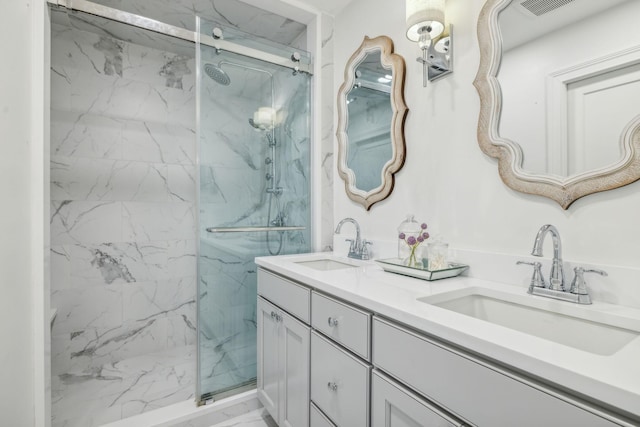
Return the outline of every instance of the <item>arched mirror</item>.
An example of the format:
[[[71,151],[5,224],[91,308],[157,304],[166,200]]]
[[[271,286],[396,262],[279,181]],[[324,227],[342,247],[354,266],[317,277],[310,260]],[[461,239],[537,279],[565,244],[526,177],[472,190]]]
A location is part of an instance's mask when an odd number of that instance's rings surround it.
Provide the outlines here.
[[[475,84],[481,98],[481,111],[478,129],[479,145],[486,154],[499,160],[499,173],[505,184],[518,191],[550,197],[566,209],[577,199],[586,195],[619,187],[640,179],[640,53],[640,28],[636,22],[640,12],[640,2],[636,0],[488,0],[480,15],[478,26],[481,60]]]
[[[381,36],[371,39],[365,36],[364,41],[351,57],[345,67],[344,81],[339,90],[338,97],[338,170],[340,177],[344,180],[346,192],[349,198],[360,204],[367,210],[374,204],[388,197],[394,186],[394,175],[403,166],[405,158],[404,126],[407,110],[404,100],[404,86],[405,66],[403,58],[393,52],[393,43],[389,37]]]

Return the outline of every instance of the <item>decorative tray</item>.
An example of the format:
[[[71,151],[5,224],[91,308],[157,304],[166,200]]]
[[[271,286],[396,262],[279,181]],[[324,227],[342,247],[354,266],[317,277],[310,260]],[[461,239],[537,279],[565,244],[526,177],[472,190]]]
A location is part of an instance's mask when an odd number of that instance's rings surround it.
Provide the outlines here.
[[[437,270],[430,270],[423,268],[410,267],[403,264],[399,258],[392,258],[390,259],[386,259],[376,260],[385,271],[408,276],[424,280],[431,281],[458,276],[470,266],[456,263],[450,263],[448,268]]]

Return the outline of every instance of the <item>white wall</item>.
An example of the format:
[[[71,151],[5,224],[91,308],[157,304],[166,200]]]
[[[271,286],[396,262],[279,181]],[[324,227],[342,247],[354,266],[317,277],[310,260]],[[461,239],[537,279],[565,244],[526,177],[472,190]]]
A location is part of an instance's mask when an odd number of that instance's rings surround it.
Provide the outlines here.
[[[396,228],[406,213],[416,213],[416,220],[428,222],[431,233],[441,234],[456,248],[525,255],[530,253],[535,234],[542,224],[551,223],[558,227],[562,236],[565,260],[596,264],[637,267],[640,253],[640,227],[637,220],[640,209],[640,182],[619,189],[585,197],[577,201],[566,212],[550,199],[513,192],[500,181],[496,161],[484,155],[479,148],[476,137],[479,103],[477,92],[472,85],[479,64],[479,51],[476,33],[477,19],[484,0],[447,0],[447,20],[454,24],[455,73],[422,89],[421,68],[415,60],[419,53],[417,45],[406,40],[404,1],[391,8],[385,0],[355,0],[336,17],[334,94],[342,82],[344,66],[350,55],[361,43],[363,36],[387,35],[393,39],[397,51],[407,62],[406,102],[410,110],[405,127],[407,156],[405,166],[396,176],[396,186],[390,198],[373,206],[369,213],[347,198],[340,181],[334,187],[334,218],[354,217],[360,222],[365,238],[395,240]],[[545,255],[550,255],[550,245]]]
[[[44,306],[48,306],[48,291],[45,276],[44,254],[46,229],[44,201],[46,188],[45,182],[46,140],[43,130],[46,119],[43,100],[44,93],[45,33],[48,29],[44,22],[44,2],[32,3],[25,1],[5,2],[0,20],[0,51],[4,60],[0,75],[0,194],[3,208],[0,212],[0,347],[0,415],[3,425],[20,426],[47,425],[48,414],[46,393],[48,368],[45,357],[47,351]]]

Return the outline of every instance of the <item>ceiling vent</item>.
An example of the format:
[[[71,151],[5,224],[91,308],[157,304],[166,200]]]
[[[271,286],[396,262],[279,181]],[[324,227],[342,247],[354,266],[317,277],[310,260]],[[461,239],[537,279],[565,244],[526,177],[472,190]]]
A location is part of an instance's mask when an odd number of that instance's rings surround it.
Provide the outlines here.
[[[531,13],[536,16],[540,16],[550,12],[574,1],[575,0],[526,0],[521,2],[521,6]]]

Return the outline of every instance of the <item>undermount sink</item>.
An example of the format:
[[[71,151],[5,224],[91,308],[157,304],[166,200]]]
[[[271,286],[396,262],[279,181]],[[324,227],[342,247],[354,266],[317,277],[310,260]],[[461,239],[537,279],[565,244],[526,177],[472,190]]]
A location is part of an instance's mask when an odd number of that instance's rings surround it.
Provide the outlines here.
[[[355,268],[356,266],[331,259],[319,259],[315,260],[299,261],[293,263],[322,271],[326,271],[343,269],[350,268]]]
[[[417,299],[419,301],[541,338],[605,357],[616,353],[629,343],[640,336],[640,322],[607,313],[576,306],[563,302],[541,301],[526,294],[521,295],[480,288],[470,288]],[[561,310],[555,311],[559,306]]]

